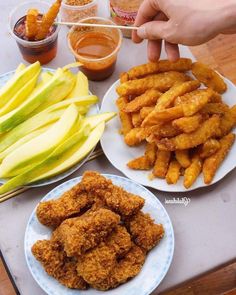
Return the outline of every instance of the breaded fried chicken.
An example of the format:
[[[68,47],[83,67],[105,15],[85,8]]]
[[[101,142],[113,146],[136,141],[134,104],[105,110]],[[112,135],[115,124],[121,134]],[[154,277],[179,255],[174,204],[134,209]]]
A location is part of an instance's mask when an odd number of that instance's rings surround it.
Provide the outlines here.
[[[108,234],[117,226],[120,221],[120,216],[109,210],[102,208],[96,211],[92,211],[84,216],[68,219],[62,222],[62,223],[57,229],[58,235],[58,239],[61,242],[68,257],[74,256],[76,257],[84,253],[88,250],[96,246],[107,237]]]
[[[101,243],[96,247],[91,250],[86,252],[85,254],[78,258],[78,264],[77,268],[78,274],[82,276],[87,283],[91,284],[95,284],[99,283],[109,276],[110,273],[117,263],[117,258],[122,256],[130,250],[131,246],[131,238],[125,227],[121,226],[117,226],[117,228],[109,235],[105,241]]]
[[[73,259],[66,257],[66,254],[58,243],[50,240],[38,240],[32,247],[32,252],[36,259],[41,263],[45,270],[48,274],[56,279],[62,284],[69,288],[74,288],[83,290],[87,288],[87,284],[80,275],[79,276],[76,270],[77,261]]]
[[[136,213],[143,207],[144,203],[144,199],[139,196],[129,193],[122,188],[113,184],[112,182],[104,177],[100,174],[96,172],[92,171],[88,171],[84,173],[82,182],[85,189],[87,191],[103,200],[106,206],[110,209],[114,211],[123,216],[128,216]]]
[[[130,279],[137,275],[140,271],[145,260],[145,255],[141,248],[133,244],[131,249],[130,250],[116,265],[111,272],[107,278],[99,283],[95,284],[92,284],[92,287],[99,290],[104,290],[104,291],[109,289],[114,288]]]
[[[162,238],[164,235],[164,229],[162,224],[156,224],[155,225],[154,220],[152,220],[149,214],[144,214],[144,213],[140,211],[135,215],[125,221],[126,226],[129,231],[134,242],[145,250],[148,251],[152,249]]]
[[[84,209],[92,205],[93,200],[89,198],[88,194],[80,190],[82,185],[78,184],[68,191],[64,193],[61,197],[57,199],[39,203],[36,212],[39,221],[44,225],[54,228],[61,224],[61,222],[68,218],[72,217],[76,214],[78,214]]]

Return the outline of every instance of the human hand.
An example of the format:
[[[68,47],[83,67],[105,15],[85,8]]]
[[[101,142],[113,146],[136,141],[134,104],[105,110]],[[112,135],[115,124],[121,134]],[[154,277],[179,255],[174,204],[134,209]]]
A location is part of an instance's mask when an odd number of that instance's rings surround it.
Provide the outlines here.
[[[179,58],[178,44],[189,45],[198,45],[206,42],[213,38],[220,33],[236,32],[236,7],[235,0],[226,0],[222,1],[208,0],[199,0],[195,1],[183,0],[144,0],[138,12],[135,23],[135,26],[141,27],[136,31],[133,31],[132,38],[134,42],[139,43],[144,39],[148,39],[148,56],[151,61],[159,60],[163,39],[165,42],[165,48],[168,58],[173,61]]]

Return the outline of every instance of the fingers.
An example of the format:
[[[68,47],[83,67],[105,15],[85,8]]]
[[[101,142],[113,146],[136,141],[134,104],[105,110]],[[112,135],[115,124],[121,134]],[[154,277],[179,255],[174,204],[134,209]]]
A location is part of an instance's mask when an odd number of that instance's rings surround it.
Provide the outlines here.
[[[165,42],[165,49],[167,56],[169,60],[175,62],[173,61],[177,61],[180,57],[179,48],[177,44],[173,44],[166,41]]]
[[[144,0],[144,1],[139,8],[137,16],[135,20],[134,26],[138,26],[138,27],[145,23],[153,20],[153,19],[158,13],[160,9],[159,10],[158,4],[156,0]],[[136,43],[140,43],[142,40],[143,39],[139,37],[135,29],[132,34],[132,40]]]
[[[165,39],[167,30],[169,25],[169,22],[167,21],[153,21],[146,23],[140,27],[139,28],[137,31],[137,34],[139,38],[144,39],[152,40]]]
[[[148,59],[152,62],[158,61],[160,57],[162,44],[162,40],[149,40],[148,43],[147,47],[148,55]]]

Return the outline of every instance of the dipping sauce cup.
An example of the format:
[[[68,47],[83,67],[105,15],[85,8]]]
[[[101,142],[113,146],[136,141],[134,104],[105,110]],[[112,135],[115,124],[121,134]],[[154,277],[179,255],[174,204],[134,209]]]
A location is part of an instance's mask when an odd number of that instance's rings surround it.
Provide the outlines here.
[[[119,29],[109,28],[94,27],[78,26],[73,26],[70,30],[67,37],[68,41],[68,45],[76,60],[77,61],[82,63],[81,69],[88,78],[89,80],[100,81],[105,79],[109,77],[114,71],[118,53],[121,45],[122,38],[122,34]],[[98,17],[92,17],[80,21],[80,23],[105,24],[109,25],[114,24],[111,20]]]
[[[59,28],[59,26],[53,25],[50,30],[50,31],[45,39],[37,41],[31,41],[27,39],[24,33],[25,31],[25,22],[27,11],[31,8],[36,8],[41,15],[47,12],[50,6],[49,4],[44,2],[38,1],[33,1],[31,2],[26,2],[19,5],[12,11],[9,17],[9,26],[10,32],[14,39],[15,39],[24,60],[31,63],[38,61],[42,64],[45,64],[49,62],[56,56],[57,50],[57,43]]]

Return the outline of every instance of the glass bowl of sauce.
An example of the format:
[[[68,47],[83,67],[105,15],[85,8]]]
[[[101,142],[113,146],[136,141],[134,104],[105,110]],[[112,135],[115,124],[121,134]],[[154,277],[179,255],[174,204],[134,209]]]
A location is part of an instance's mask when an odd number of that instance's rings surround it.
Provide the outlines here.
[[[43,14],[47,12],[50,6],[49,4],[44,2],[38,1],[33,1],[31,2],[26,2],[19,5],[12,11],[9,17],[9,26],[10,32],[14,39],[15,39],[24,60],[31,63],[38,61],[42,64],[46,64],[52,60],[56,56],[57,52],[57,40],[58,38],[59,26],[53,25],[50,29],[45,39],[39,40],[40,41],[29,40],[26,35],[26,28],[25,24],[26,20],[26,14],[29,9],[33,8],[37,8],[40,13],[38,17],[39,22]]]
[[[105,79],[109,77],[114,71],[116,63],[117,57],[121,44],[122,38],[122,34],[119,29],[109,28],[94,27],[78,26],[73,26],[70,30],[67,37],[68,39],[68,45],[76,60],[82,63],[81,69],[88,78],[90,80],[96,81],[100,81]],[[80,23],[105,24],[109,25],[114,24],[111,20],[98,17],[92,17],[80,21]]]

